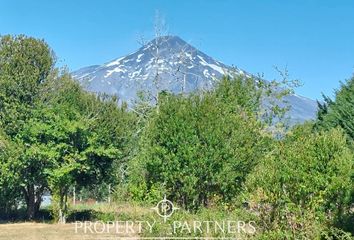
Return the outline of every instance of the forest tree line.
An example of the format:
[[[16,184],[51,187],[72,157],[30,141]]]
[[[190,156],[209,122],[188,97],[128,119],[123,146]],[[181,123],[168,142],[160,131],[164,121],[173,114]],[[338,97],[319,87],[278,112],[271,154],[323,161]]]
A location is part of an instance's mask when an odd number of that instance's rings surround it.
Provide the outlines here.
[[[224,212],[243,208],[256,217],[258,226],[262,229],[261,239],[318,239],[330,236],[347,239],[353,231],[354,176],[353,171],[354,155],[354,78],[347,81],[336,91],[334,100],[327,97],[320,104],[316,120],[285,129],[281,120],[286,110],[276,104],[265,109],[262,100],[266,97],[277,95],[273,83],[243,76],[224,76],[213,90],[186,94],[172,94],[164,91],[159,93],[158,102],[153,105],[141,100],[132,107],[119,101],[119,96],[110,96],[86,92],[73,78],[67,70],[55,68],[56,57],[46,42],[31,37],[6,35],[0,37],[0,216],[7,216],[21,205],[25,206],[28,219],[34,219],[40,208],[43,194],[48,191],[53,197],[52,210],[59,221],[64,222],[68,211],[68,195],[74,185],[77,190],[110,184],[115,191],[117,199],[148,204],[157,202],[164,196],[186,210],[196,212],[203,208],[222,208]]]

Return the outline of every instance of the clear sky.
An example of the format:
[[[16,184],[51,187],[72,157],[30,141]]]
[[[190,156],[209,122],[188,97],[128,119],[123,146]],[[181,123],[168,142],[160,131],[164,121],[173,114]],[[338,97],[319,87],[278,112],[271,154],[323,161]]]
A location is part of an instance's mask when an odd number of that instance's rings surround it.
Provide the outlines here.
[[[283,67],[287,66],[292,78],[301,80],[304,84],[296,93],[315,99],[320,97],[322,92],[328,95],[333,95],[333,89],[339,87],[339,82],[351,77],[354,69],[354,0],[197,0],[58,0],[0,0],[0,34],[24,34],[46,39],[55,52],[60,65],[66,64],[72,71],[88,65],[100,64],[135,51],[139,47],[138,36],[143,34],[148,39],[152,37],[155,11],[159,10],[165,18],[171,34],[178,35],[207,54],[227,64],[232,64],[252,73],[264,73],[267,79],[272,79],[277,76],[272,66]]]

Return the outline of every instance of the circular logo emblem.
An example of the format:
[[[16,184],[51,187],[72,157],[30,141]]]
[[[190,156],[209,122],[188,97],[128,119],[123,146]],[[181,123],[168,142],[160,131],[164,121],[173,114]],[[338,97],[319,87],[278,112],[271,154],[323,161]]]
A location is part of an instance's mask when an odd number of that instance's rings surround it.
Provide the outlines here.
[[[176,207],[175,207],[173,203],[170,200],[166,199],[166,196],[164,196],[164,199],[158,202],[156,206],[153,208],[151,209],[155,210],[160,217],[164,218],[164,222],[166,222],[167,218],[171,217],[175,210],[180,209]]]

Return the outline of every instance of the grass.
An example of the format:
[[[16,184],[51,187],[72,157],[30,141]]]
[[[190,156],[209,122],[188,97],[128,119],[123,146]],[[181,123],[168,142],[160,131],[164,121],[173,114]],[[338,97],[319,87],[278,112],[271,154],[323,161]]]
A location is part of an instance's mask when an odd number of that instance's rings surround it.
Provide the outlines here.
[[[175,234],[170,235],[172,223],[175,221],[185,222],[192,227],[193,221],[212,221],[235,220],[241,220],[248,221],[252,219],[243,212],[229,212],[218,209],[205,209],[196,213],[190,213],[181,209],[175,212],[172,217],[168,219],[166,223],[150,206],[144,206],[136,204],[126,203],[115,204],[99,203],[91,205],[79,204],[71,207],[70,213],[68,219],[68,224],[55,224],[51,219],[38,220],[41,222],[35,223],[22,223],[0,224],[0,240],[10,240],[14,239],[25,240],[40,240],[44,239],[53,240],[59,240],[63,239],[67,240],[86,239],[90,240],[95,239],[122,239],[125,237],[130,237],[129,240],[144,237],[152,238],[157,237],[214,237],[243,237],[240,239],[247,239],[252,236],[245,236],[225,234],[220,233],[214,234],[180,232]],[[138,229],[134,233],[130,233],[118,234],[113,231],[107,234],[92,233],[88,232],[84,233],[82,229],[75,233],[75,221],[100,221],[104,222],[113,221],[147,221],[151,223],[155,222],[151,232],[148,226],[144,224],[142,233],[138,235]],[[138,225],[134,225],[135,230]]]
[[[83,239],[87,240],[100,239],[124,239],[124,237],[129,237],[129,240],[137,239],[140,237],[135,233],[126,233],[122,234],[111,231],[111,233],[92,233],[89,231],[85,232],[81,228],[75,233],[75,221],[101,221],[105,222],[110,221],[124,221],[142,219],[147,215],[151,214],[153,212],[149,208],[143,207],[136,204],[116,204],[98,203],[93,205],[79,204],[70,207],[70,212],[67,220],[68,224],[55,224],[50,214],[48,209],[42,209],[35,222],[25,222],[25,213],[22,208],[16,212],[14,212],[12,216],[1,224],[0,225],[0,240],[72,240],[70,239],[77,240]]]
[[[131,240],[134,239],[138,239],[138,236],[134,235],[120,234],[113,233],[109,234],[101,234],[89,233],[85,234],[82,232],[75,233],[75,224],[54,224],[32,223],[18,223],[14,224],[0,224],[0,240],[76,240],[117,239],[127,237]]]

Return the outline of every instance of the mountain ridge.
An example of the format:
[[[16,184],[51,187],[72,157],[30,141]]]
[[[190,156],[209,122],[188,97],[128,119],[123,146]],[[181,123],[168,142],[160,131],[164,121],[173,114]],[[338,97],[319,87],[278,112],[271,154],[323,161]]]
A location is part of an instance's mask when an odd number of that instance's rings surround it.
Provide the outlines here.
[[[137,98],[138,92],[143,91],[150,92],[152,95],[158,91],[166,90],[174,93],[185,92],[191,92],[204,89],[209,89],[213,88],[222,76],[231,72],[237,75],[243,75],[247,77],[252,77],[252,74],[236,67],[232,67],[214,59],[186,42],[178,36],[163,36],[154,39],[141,47],[136,51],[132,53],[119,58],[114,59],[101,65],[94,65],[82,68],[73,72],[73,76],[89,91],[114,95],[118,95],[121,100],[132,104]],[[317,102],[308,98],[294,94],[285,97],[291,107],[289,114],[292,122],[305,122],[303,121],[314,119],[317,111]],[[159,78],[158,82],[155,77]]]

